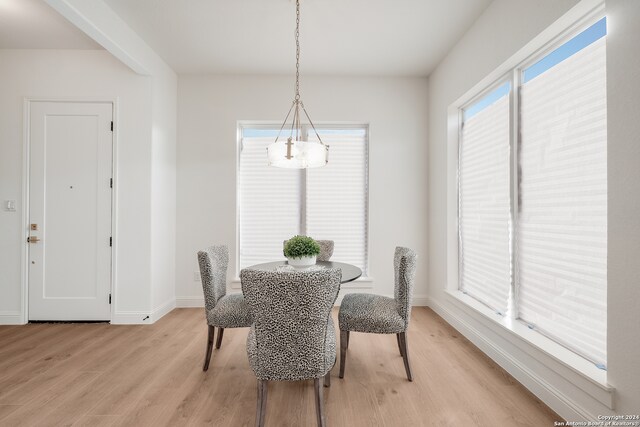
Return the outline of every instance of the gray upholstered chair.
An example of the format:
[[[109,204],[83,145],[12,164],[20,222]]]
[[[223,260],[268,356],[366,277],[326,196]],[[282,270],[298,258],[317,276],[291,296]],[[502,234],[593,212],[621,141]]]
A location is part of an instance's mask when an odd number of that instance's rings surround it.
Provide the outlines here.
[[[213,342],[216,326],[218,330],[216,345],[216,349],[220,348],[225,328],[251,327],[252,321],[250,312],[242,294],[234,294],[226,295],[226,275],[229,255],[227,246],[221,245],[214,245],[198,252],[198,259],[204,295],[205,307],[208,329],[207,345],[203,371],[207,371],[212,352]]]
[[[255,323],[251,327],[247,340],[247,351],[250,365],[258,380],[258,399],[256,425],[263,426],[265,417],[268,381],[289,381],[314,379],[318,426],[324,426],[323,393],[320,379],[324,377],[325,386],[330,386],[330,371],[336,362],[336,336],[331,311],[340,288],[341,272],[338,268],[304,272],[283,272],[243,269],[240,275],[244,295]]]
[[[339,311],[340,347],[340,378],[344,378],[345,360],[349,342],[349,335],[351,331],[368,333],[387,334],[396,334],[400,354],[403,358],[406,372],[409,381],[413,381],[409,363],[406,333],[410,319],[417,256],[415,252],[410,249],[402,247],[396,247],[394,259],[395,281],[394,299],[372,294],[347,294],[343,299]]]
[[[334,247],[334,240],[316,240],[320,247],[320,254],[316,257],[317,261],[329,261],[333,253]],[[288,240],[284,240],[283,243],[283,249],[286,244]]]

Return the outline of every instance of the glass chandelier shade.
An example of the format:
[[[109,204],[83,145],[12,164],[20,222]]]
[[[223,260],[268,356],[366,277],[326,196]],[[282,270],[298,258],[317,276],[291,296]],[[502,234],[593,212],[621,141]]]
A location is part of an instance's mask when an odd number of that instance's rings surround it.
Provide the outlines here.
[[[299,34],[300,12],[300,1],[296,0],[296,28],[295,32],[296,50],[296,66],[295,97],[282,125],[274,142],[267,147],[268,165],[283,168],[302,169],[320,167],[326,165],[328,161],[328,152],[329,146],[323,143],[300,98],[299,83],[299,61],[300,53]],[[302,130],[300,110],[301,110],[311,126],[319,142],[307,141]],[[283,129],[290,126],[290,134],[286,139],[281,137]],[[287,122],[293,110],[292,122],[287,127]]]
[[[291,138],[279,139],[267,147],[269,165],[282,168],[295,168],[300,169],[320,167],[326,165],[328,161],[328,146],[317,142],[295,140]]]

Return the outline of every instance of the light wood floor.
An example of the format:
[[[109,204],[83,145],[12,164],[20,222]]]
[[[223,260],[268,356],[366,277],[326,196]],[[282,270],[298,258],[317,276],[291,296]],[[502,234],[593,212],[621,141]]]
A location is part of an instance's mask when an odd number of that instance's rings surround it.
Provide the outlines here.
[[[247,329],[226,329],[221,349],[214,352],[209,371],[205,373],[201,370],[205,350],[206,328],[203,309],[176,309],[154,325],[122,326],[103,324],[36,324],[0,327],[0,426],[66,425],[83,426],[129,425],[134,426],[173,426],[188,425],[251,426],[254,422],[256,399],[256,381],[248,364],[245,349]],[[407,382],[394,335],[351,334],[344,380],[338,378],[338,364],[333,369],[331,387],[325,389],[325,410],[329,426],[551,426],[560,418],[428,308],[414,308],[408,336],[409,353],[414,377],[414,383]],[[313,381],[269,383],[266,425],[271,426],[315,426]]]

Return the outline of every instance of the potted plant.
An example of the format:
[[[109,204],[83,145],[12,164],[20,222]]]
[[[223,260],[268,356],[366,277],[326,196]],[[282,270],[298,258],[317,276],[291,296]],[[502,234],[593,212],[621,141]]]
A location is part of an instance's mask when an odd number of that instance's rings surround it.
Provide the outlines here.
[[[310,237],[297,235],[288,240],[284,246],[284,254],[287,259],[289,264],[295,268],[305,268],[315,264],[317,255],[320,253],[320,246],[315,240]]]

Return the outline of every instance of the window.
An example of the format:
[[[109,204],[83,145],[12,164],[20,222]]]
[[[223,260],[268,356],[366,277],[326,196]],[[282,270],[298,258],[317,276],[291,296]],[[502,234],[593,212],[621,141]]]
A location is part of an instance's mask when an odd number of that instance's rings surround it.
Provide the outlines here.
[[[315,126],[324,143],[330,146],[329,162],[325,167],[302,170],[281,169],[267,166],[266,147],[275,140],[279,126],[241,125],[238,181],[239,267],[243,268],[258,263],[282,259],[282,242],[296,234],[308,235],[316,239],[334,240],[333,259],[356,265],[362,269],[364,277],[367,273],[368,249],[368,130],[366,125],[350,126]],[[304,128],[303,132],[309,140],[316,138],[311,128]]]
[[[607,173],[606,154],[606,18],[603,18],[546,55],[530,58],[482,96],[462,108],[459,147],[458,195],[459,199],[459,289],[488,306],[501,315],[517,319],[603,368],[606,364]]]
[[[506,313],[508,304],[511,277],[510,246],[509,242],[510,224],[510,188],[509,167],[510,145],[509,124],[510,119],[509,102],[510,83],[502,85],[464,111],[464,120],[461,133],[459,172],[460,290],[484,303],[499,313]]]

